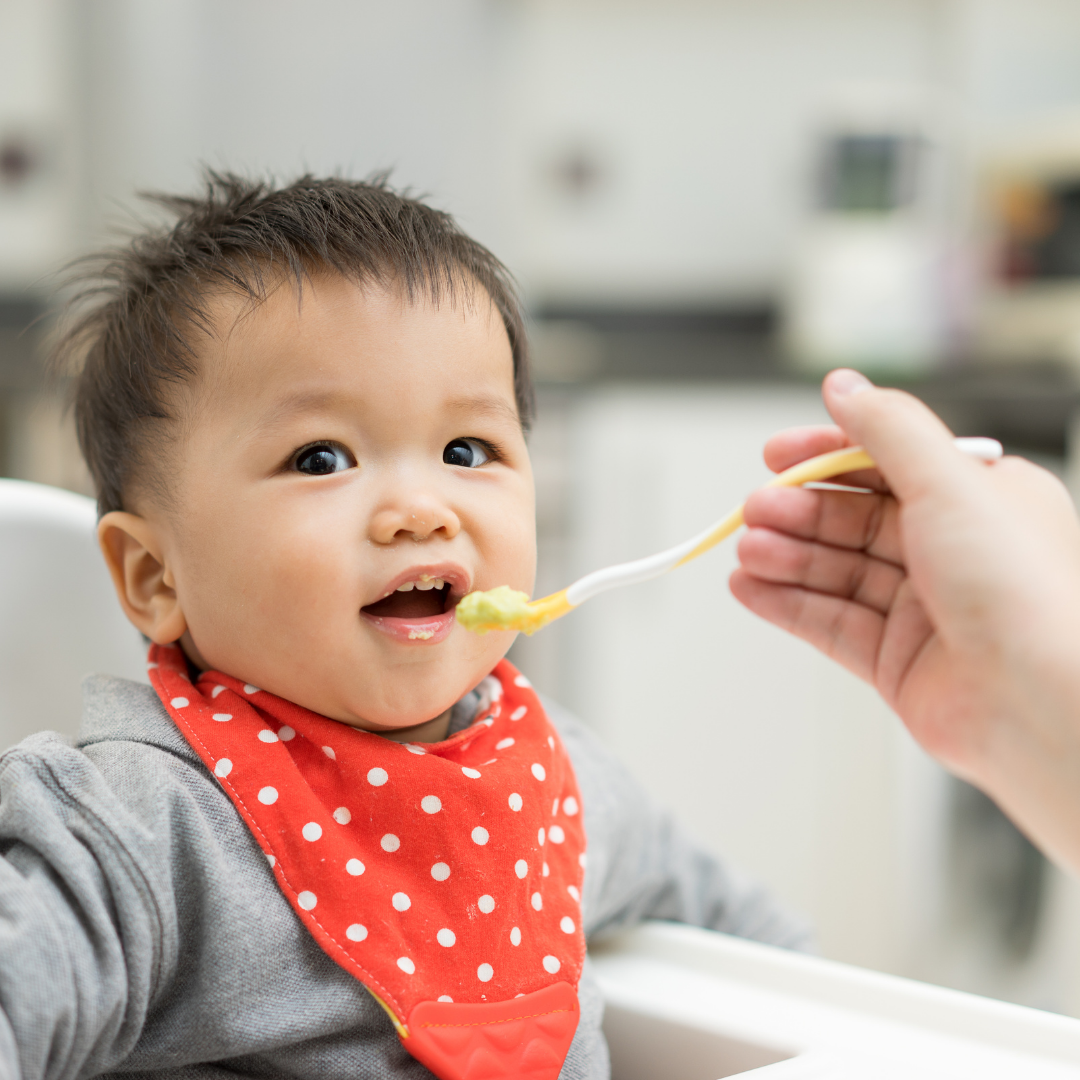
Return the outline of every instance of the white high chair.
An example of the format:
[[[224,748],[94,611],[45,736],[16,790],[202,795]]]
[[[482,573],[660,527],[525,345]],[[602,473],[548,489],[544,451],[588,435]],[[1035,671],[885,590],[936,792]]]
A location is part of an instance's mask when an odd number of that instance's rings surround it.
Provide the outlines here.
[[[120,608],[95,538],[96,511],[92,500],[54,487],[0,478],[0,749],[7,748],[36,730],[54,730],[72,738],[77,733],[82,711],[80,684],[84,675],[100,671],[145,681],[145,647]]]
[[[652,922],[592,951],[593,962],[607,1003],[605,1027],[611,1051],[614,1080],[714,1080],[740,1074],[768,1080],[937,1080],[1080,1080],[1080,1021],[788,952],[690,927]],[[0,480],[0,747],[7,747],[35,730],[49,729],[74,736],[81,713],[79,685],[83,675],[94,671],[145,679],[145,648],[120,610],[94,538],[95,510],[91,500],[61,490],[18,481]]]

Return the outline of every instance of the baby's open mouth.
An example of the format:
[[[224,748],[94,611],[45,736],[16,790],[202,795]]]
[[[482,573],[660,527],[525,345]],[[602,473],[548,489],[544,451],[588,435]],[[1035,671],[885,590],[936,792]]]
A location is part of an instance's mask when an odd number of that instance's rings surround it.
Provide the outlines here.
[[[378,618],[394,618],[421,620],[444,614],[449,608],[451,587],[445,580],[424,574],[414,581],[403,583],[388,595],[377,601],[362,608],[363,612]]]

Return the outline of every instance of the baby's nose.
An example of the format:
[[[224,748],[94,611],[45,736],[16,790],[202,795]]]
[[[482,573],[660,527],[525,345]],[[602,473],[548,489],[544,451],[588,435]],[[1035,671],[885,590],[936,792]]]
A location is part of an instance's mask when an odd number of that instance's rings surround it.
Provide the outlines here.
[[[449,539],[460,531],[460,522],[450,507],[440,506],[429,500],[415,500],[408,506],[389,506],[382,509],[373,516],[371,524],[371,535],[374,542],[387,544],[404,538],[420,543],[437,534]]]

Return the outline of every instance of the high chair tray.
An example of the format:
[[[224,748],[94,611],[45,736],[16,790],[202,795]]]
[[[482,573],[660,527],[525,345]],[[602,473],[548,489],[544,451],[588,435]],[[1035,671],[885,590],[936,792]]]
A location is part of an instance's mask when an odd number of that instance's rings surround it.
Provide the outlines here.
[[[1080,1020],[1018,1006],[787,951],[683,925],[651,922],[593,949],[590,954],[606,1001],[605,1031],[611,1048],[613,1080],[714,1080],[739,1074],[762,1080],[968,1080],[1080,1080]]]

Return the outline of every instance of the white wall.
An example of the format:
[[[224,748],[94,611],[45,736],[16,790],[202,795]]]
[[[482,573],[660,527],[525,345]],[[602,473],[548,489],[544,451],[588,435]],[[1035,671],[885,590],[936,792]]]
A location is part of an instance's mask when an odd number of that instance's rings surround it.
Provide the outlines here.
[[[493,19],[486,0],[395,0],[393,4],[339,0],[312,0],[301,5],[281,0],[101,0],[80,10],[89,47],[86,112],[92,184],[90,215],[94,232],[140,187],[186,190],[194,184],[199,164],[287,176],[306,170],[363,176],[376,169],[392,168],[396,182],[431,194],[489,242],[498,244],[491,207],[496,182],[493,163],[499,94],[492,81]]]
[[[736,562],[732,541],[694,563],[651,583],[605,594],[566,618],[571,660],[569,699],[663,804],[669,805],[707,847],[742,865],[816,920],[827,956],[894,970],[903,963],[904,936],[896,932],[901,897],[896,808],[898,725],[874,693],[811,649],[746,612],[728,593],[727,579]],[[569,580],[589,570],[653,553],[683,540],[724,515],[769,476],[760,458],[760,446],[778,428],[826,420],[819,397],[810,389],[785,392],[698,387],[687,389],[631,388],[598,392],[575,408],[572,536],[576,565]]]

